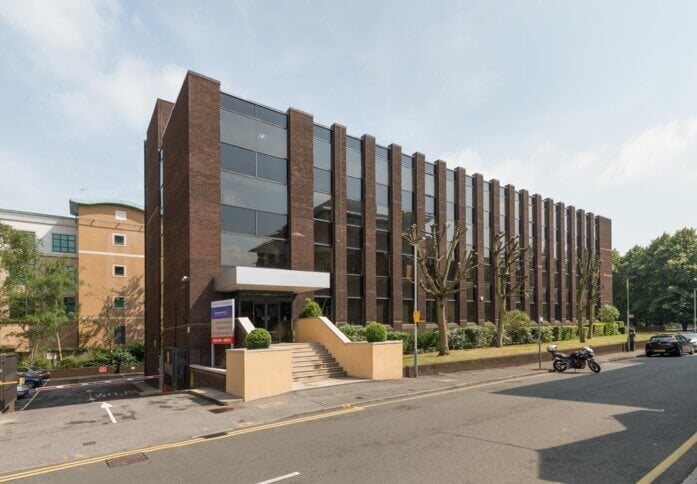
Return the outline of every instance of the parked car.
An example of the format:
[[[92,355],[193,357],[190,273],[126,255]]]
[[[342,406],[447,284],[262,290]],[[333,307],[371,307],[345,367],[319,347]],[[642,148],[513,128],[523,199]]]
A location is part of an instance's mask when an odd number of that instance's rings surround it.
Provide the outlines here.
[[[671,354],[675,356],[681,356],[685,353],[694,354],[695,349],[690,341],[685,337],[679,334],[672,335],[668,334],[652,336],[645,346],[645,353],[647,357],[657,354]]]
[[[18,367],[17,370],[18,372],[27,373],[33,373],[39,375],[43,380],[50,378],[51,374],[49,370],[41,369],[43,368],[33,367]]]
[[[694,349],[697,350],[697,332],[681,332],[678,334],[688,339],[691,343]]]
[[[27,396],[29,392],[29,389],[27,385],[24,385],[18,384],[16,388],[17,399],[18,398],[23,398]]]

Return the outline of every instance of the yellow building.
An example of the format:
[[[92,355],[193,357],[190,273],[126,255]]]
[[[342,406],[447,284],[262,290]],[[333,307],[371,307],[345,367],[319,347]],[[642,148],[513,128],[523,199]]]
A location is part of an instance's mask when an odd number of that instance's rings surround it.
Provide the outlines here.
[[[78,263],[80,284],[78,291],[80,345],[89,347],[96,346],[104,347],[110,344],[129,344],[143,340],[144,322],[143,316],[144,288],[144,213],[142,208],[132,203],[114,200],[80,200],[70,199],[70,213],[76,217]]]

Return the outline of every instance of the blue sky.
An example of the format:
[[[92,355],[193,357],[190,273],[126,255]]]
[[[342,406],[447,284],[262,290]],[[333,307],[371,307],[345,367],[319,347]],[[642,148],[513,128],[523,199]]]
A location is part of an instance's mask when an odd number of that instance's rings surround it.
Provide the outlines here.
[[[645,244],[663,232],[697,224],[697,38],[695,2],[571,2],[549,1],[503,2],[318,2],[291,1],[189,2],[29,1],[0,1],[0,165],[0,207],[60,214],[68,213],[68,197],[117,198],[143,203],[143,138],[156,96],[174,101],[187,68],[221,80],[223,90],[281,109],[292,106],[314,114],[316,122],[345,124],[350,135],[373,134],[380,144],[398,143],[408,152],[422,151],[429,160],[441,159],[528,190],[613,218],[613,245],[623,252],[635,244]]]

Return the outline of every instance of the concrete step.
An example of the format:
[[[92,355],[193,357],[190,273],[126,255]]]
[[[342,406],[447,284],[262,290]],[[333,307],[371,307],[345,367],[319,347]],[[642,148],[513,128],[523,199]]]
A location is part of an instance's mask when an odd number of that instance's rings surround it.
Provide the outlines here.
[[[311,381],[325,379],[335,377],[346,376],[346,373],[327,350],[320,343],[305,343],[294,345],[292,352],[293,367],[292,372],[294,381]]]
[[[309,382],[314,381],[325,380],[331,378],[339,378],[347,376],[345,371],[341,371],[341,372],[322,374],[294,377],[294,381],[299,382]]]
[[[304,372],[318,370],[324,370],[339,369],[343,370],[339,364],[335,362],[331,362],[329,363],[310,363],[302,365],[294,365],[292,371],[294,374]]]
[[[292,361],[297,362],[317,360],[335,360],[332,356],[328,354],[315,354],[311,355],[293,355]]]

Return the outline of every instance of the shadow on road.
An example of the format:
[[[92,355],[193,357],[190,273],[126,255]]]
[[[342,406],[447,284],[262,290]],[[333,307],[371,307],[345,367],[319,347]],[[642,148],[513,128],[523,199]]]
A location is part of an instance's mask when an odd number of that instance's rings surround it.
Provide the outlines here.
[[[682,358],[636,359],[634,364],[620,370],[603,372],[499,391],[496,394],[570,401],[582,403],[637,407],[636,411],[618,414],[613,417],[627,430],[564,445],[540,450],[539,478],[559,482],[635,482],[644,476],[689,438],[697,429],[697,381],[695,374],[697,358]],[[680,482],[694,469],[696,452],[692,451],[661,477],[664,482]],[[562,429],[550,422],[549,431],[561,433]]]

